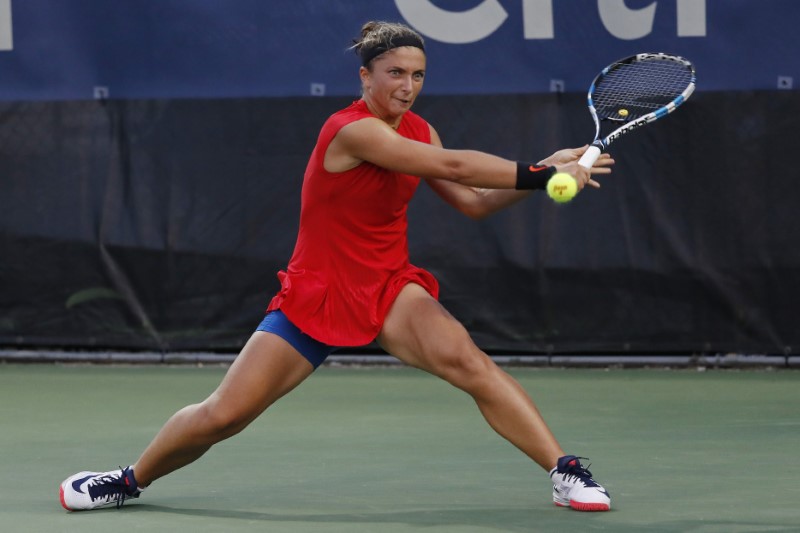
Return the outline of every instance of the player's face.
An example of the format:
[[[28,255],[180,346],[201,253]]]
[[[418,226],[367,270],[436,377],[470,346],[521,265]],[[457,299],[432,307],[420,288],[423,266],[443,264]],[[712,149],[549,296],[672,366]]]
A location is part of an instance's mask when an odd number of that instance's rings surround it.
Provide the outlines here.
[[[360,71],[363,90],[363,97],[372,112],[391,125],[396,126],[404,113],[410,109],[422,88],[425,74],[426,60],[424,52],[416,47],[407,46],[393,49],[376,58],[372,63],[371,71],[363,67]]]

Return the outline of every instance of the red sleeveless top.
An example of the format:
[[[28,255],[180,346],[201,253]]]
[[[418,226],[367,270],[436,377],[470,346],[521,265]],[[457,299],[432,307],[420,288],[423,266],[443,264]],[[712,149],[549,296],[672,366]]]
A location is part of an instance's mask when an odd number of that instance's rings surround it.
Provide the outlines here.
[[[323,161],[328,145],[343,126],[373,116],[362,99],[331,116],[322,127],[317,144],[308,163],[303,182],[299,231],[295,248],[287,269],[278,273],[282,288],[269,304],[268,311],[280,308],[300,330],[319,341],[332,346],[360,346],[372,342],[379,333],[389,309],[402,288],[411,281],[420,285],[438,299],[438,283],[431,273],[410,264],[407,239],[407,207],[419,183],[420,178],[387,170],[365,162],[353,169],[340,173],[331,173],[324,170]],[[430,144],[430,131],[426,120],[409,111],[404,114],[397,132],[404,137]]]

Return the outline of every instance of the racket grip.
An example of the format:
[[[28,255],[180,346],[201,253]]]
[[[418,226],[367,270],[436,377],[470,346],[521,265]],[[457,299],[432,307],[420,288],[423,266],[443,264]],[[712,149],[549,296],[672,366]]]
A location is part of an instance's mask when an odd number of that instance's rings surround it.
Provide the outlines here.
[[[585,168],[590,169],[601,154],[600,148],[592,144],[585,152],[580,159],[578,163]]]

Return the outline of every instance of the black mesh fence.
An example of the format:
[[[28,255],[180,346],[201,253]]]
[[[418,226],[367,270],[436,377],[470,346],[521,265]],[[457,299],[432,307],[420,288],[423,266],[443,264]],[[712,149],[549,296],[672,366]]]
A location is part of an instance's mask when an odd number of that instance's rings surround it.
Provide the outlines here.
[[[0,346],[93,347],[158,350],[236,350],[253,330],[278,284],[274,273],[288,262],[296,233],[303,170],[323,120],[352,99],[330,98],[0,103]],[[449,208],[422,184],[410,210],[411,261],[434,272],[442,284],[441,301],[467,326],[481,347],[493,351],[565,353],[796,353],[800,346],[796,303],[800,297],[800,234],[793,222],[798,197],[794,139],[800,123],[800,95],[794,91],[755,93],[699,93],[676,113],[616,142],[612,151],[619,163],[600,191],[586,191],[569,205],[556,206],[541,194],[482,222],[470,221]],[[590,142],[593,129],[582,95],[422,97],[414,109],[432,123],[448,147],[481,149],[514,159],[538,159],[558,148]]]

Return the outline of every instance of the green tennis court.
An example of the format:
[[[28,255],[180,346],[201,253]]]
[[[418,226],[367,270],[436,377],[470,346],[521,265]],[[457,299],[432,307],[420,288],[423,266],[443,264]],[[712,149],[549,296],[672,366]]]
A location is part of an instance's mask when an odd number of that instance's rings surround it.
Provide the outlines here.
[[[127,503],[120,512],[112,508],[90,513],[67,513],[58,503],[58,483],[82,469],[106,470],[133,462],[166,418],[183,405],[201,400],[216,386],[225,369],[221,367],[1,365],[0,370],[0,475],[0,522],[4,531],[262,531],[367,532],[601,531],[728,532],[800,531],[797,453],[800,442],[800,373],[789,371],[510,369],[535,399],[568,452],[590,457],[594,476],[612,492],[614,509],[608,513],[581,513],[552,506],[547,476],[488,428],[468,396],[425,374],[406,368],[324,368],[238,436],[217,446],[197,463],[155,483],[141,499]]]

